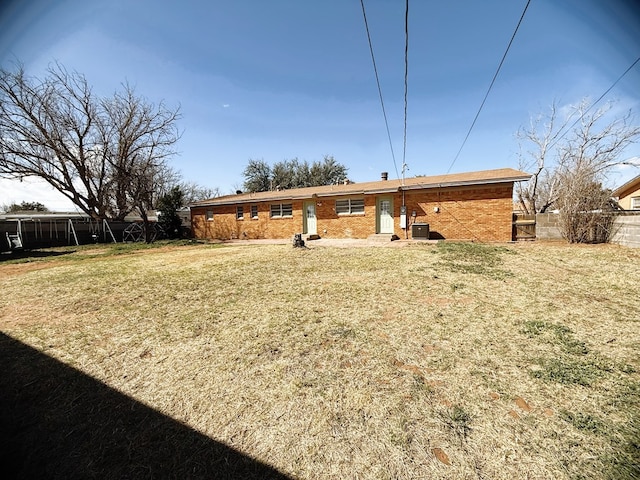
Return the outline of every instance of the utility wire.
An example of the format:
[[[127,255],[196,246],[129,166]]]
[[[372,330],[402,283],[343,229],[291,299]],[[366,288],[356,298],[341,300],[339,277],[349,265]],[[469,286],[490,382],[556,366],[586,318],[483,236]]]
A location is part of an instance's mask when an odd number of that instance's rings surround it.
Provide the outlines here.
[[[504,62],[516,35],[531,1],[532,0],[528,0],[522,14],[504,54],[496,71],[488,89],[480,106],[460,148],[446,173],[449,173],[457,160],[473,129],[483,107],[492,88]]]
[[[548,149],[550,150],[553,147],[573,129],[595,105],[599,103],[619,82],[620,80],[640,62],[640,57],[638,57],[615,81],[611,86],[576,119],[570,127],[569,127],[549,145]]]
[[[390,134],[386,111],[384,105],[383,97],[378,74],[372,43],[367,20],[364,3],[364,0],[361,0],[361,4],[366,32],[370,50],[374,71],[381,105],[385,123],[393,163],[397,179],[399,176],[397,165]]]
[[[409,33],[408,28],[409,0],[406,0],[405,15],[405,44],[404,61],[405,65],[404,80],[404,127],[403,146],[402,169],[402,182],[404,186],[405,169],[407,169],[406,162],[407,131],[407,114],[408,104],[407,100],[408,94],[408,51]]]

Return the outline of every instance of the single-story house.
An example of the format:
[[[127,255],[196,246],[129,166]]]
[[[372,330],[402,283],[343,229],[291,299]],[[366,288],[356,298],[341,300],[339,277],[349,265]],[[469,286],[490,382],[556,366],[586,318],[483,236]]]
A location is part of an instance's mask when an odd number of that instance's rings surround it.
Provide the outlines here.
[[[625,210],[640,210],[640,174],[612,192],[612,197],[616,198],[620,207]]]
[[[507,168],[493,170],[388,180],[385,172],[379,181],[352,184],[346,180],[343,184],[251,193],[241,193],[213,198],[190,205],[193,235],[199,239],[279,239],[290,238],[297,233],[325,238],[366,238],[377,235],[403,239],[420,238],[488,241],[512,241],[513,182],[526,181],[531,176],[521,171]]]

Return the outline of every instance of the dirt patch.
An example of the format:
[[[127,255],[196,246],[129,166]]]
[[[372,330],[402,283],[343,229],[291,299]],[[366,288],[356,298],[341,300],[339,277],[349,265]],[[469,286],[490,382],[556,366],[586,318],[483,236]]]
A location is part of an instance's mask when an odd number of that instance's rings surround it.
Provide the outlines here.
[[[451,465],[450,459],[449,458],[447,454],[440,448],[433,448],[432,451],[437,460],[446,465]]]
[[[47,262],[30,262],[26,263],[12,264],[4,265],[0,264],[0,276],[5,276],[5,277],[22,275],[29,272],[34,271],[50,268],[57,266],[53,263]]]
[[[516,397],[514,400],[515,404],[522,410],[526,412],[530,412],[532,409],[528,402],[521,397]]]
[[[106,248],[93,248],[91,249],[85,249],[74,252],[75,255],[82,256],[95,256],[102,255],[106,254],[110,252],[110,249]]]

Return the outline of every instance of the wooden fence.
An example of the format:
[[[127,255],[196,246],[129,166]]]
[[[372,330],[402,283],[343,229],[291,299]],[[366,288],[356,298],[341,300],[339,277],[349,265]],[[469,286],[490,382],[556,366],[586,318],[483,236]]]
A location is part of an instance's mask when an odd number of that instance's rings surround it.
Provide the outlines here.
[[[528,241],[536,239],[536,214],[530,214],[514,213],[513,215],[512,240],[517,241]]]

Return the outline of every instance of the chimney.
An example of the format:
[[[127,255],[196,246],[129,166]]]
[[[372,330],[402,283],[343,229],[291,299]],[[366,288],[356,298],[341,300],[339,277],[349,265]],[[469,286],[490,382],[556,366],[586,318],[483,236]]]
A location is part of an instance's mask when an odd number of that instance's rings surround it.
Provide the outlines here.
[[[381,175],[381,180],[383,181],[387,181],[388,179],[388,172],[382,172]]]

